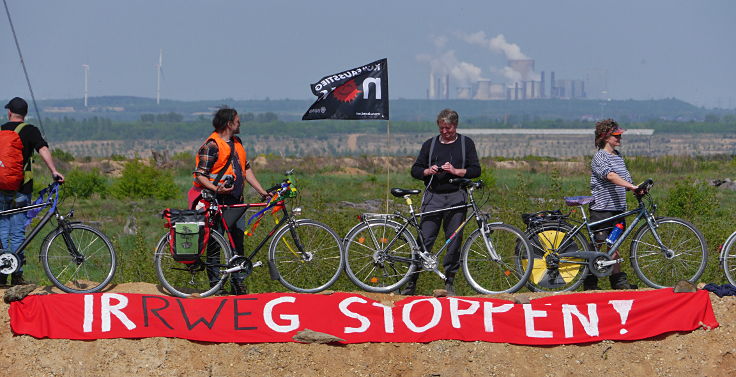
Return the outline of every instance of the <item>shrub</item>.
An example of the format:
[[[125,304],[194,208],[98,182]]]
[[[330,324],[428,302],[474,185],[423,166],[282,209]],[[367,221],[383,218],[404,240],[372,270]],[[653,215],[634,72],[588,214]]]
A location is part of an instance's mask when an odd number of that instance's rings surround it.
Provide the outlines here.
[[[675,187],[669,190],[668,194],[664,202],[666,215],[688,219],[692,219],[698,217],[704,217],[713,216],[715,211],[718,207],[718,202],[716,198],[715,189],[708,185],[700,183],[688,178],[675,183]]]
[[[178,193],[178,189],[174,182],[173,174],[169,171],[164,171],[144,164],[138,160],[131,160],[125,164],[121,177],[112,185],[111,192],[115,198],[124,199],[143,198],[168,199],[172,199],[176,197]]]
[[[108,184],[106,179],[97,168],[90,171],[84,171],[77,169],[73,169],[66,175],[66,179],[65,187],[69,194],[78,198],[88,198],[96,193],[100,195],[100,197],[105,197],[108,190]]]
[[[75,158],[72,154],[61,149],[53,149],[51,153],[54,159],[66,162],[74,161]]]

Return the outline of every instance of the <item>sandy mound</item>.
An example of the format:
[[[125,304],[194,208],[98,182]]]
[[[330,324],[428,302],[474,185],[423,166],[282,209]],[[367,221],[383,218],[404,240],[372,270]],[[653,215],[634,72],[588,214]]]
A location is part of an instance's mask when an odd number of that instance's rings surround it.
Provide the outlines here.
[[[0,302],[0,319],[3,325],[0,335],[0,358],[4,375],[9,376],[121,376],[244,376],[248,375],[285,376],[359,375],[364,376],[461,376],[469,375],[538,376],[606,375],[611,376],[736,376],[736,335],[734,331],[736,320],[736,298],[711,296],[715,314],[721,326],[712,330],[699,330],[689,333],[675,333],[637,342],[618,342],[606,341],[592,344],[537,347],[478,342],[440,341],[423,344],[380,343],[345,345],[295,344],[214,344],[167,338],[125,339],[103,339],[95,341],[80,341],[33,338],[29,336],[14,336],[10,330],[7,304]],[[128,283],[115,286],[109,290],[117,292],[162,294],[156,285],[142,283]],[[397,301],[401,296],[363,294],[378,301]]]

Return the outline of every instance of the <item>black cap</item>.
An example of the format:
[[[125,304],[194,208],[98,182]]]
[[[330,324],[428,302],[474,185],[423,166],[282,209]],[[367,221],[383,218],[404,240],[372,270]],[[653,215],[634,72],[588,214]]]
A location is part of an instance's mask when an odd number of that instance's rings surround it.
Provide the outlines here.
[[[23,99],[19,97],[15,97],[9,101],[4,107],[12,113],[24,116],[27,115],[28,110],[28,106],[27,102]]]

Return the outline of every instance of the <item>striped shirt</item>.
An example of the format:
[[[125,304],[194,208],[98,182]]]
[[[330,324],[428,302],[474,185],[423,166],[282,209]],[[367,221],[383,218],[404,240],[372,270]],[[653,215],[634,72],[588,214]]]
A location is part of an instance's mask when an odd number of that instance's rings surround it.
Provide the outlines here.
[[[606,177],[610,172],[614,172],[627,182],[632,182],[631,176],[627,169],[623,157],[616,149],[612,155],[601,148],[593,157],[591,164],[591,173],[590,183],[592,195],[595,201],[589,208],[593,210],[618,211],[622,211],[626,210],[626,189],[609,181]]]

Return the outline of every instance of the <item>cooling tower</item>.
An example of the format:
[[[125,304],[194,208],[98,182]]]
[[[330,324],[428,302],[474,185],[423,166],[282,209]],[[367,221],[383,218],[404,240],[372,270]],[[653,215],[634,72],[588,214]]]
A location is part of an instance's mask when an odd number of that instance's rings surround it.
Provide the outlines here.
[[[491,99],[491,87],[492,85],[490,80],[481,80],[477,82],[477,88],[476,93],[473,99],[480,100],[487,100]]]
[[[508,66],[521,75],[521,81],[527,81],[532,79],[531,75],[534,70],[534,60],[530,59],[516,59],[514,60],[508,60]]]

